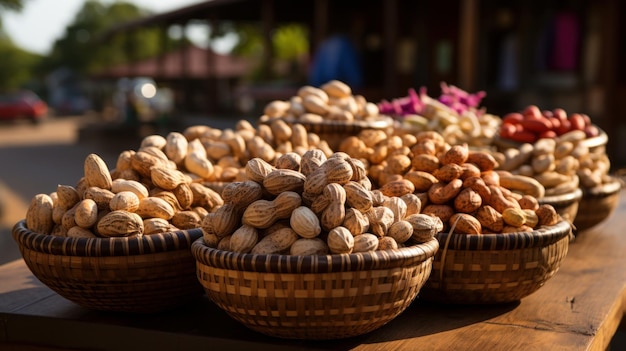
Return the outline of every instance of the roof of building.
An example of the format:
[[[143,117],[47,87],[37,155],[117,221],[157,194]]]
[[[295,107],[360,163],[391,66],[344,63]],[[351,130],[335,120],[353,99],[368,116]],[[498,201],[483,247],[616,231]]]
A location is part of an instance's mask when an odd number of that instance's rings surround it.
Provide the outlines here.
[[[263,11],[268,9],[270,4],[274,10],[265,16],[271,16],[274,21],[281,22],[311,22],[314,11],[314,1],[270,0],[210,0],[182,8],[141,18],[112,27],[104,35],[105,39],[115,34],[149,26],[156,26],[167,24],[184,23],[191,20],[209,20],[213,19],[221,21],[244,21],[259,22],[263,17]]]

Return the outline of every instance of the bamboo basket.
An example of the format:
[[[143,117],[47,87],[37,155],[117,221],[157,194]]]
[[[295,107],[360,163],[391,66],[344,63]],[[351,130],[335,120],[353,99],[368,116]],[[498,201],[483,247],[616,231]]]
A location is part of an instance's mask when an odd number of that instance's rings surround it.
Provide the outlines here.
[[[566,220],[573,224],[579,212],[579,207],[581,200],[583,196],[583,191],[579,188],[577,188],[572,191],[568,193],[558,195],[546,196],[538,199],[539,204],[548,204],[553,206],[558,214]]]
[[[429,301],[459,304],[491,304],[515,302],[533,293],[557,272],[567,253],[571,234],[571,226],[565,219],[553,226],[540,228],[531,232],[473,235],[440,233],[436,236],[441,246],[435,257],[431,276],[424,286],[420,298]]]
[[[197,275],[206,292],[207,296],[234,319],[253,330],[273,337],[316,340],[345,338],[365,334],[386,324],[406,309],[416,297],[431,272],[433,257],[439,246],[437,240],[433,238],[430,242],[393,250],[346,254],[299,256],[283,255],[264,255],[244,254],[218,250],[207,246],[201,238],[192,244],[192,252],[197,261]]]
[[[619,178],[612,177],[612,181],[592,188],[582,188],[582,198],[579,205],[578,213],[574,221],[575,233],[577,234],[602,222],[612,214],[618,205],[620,194],[623,184]]]
[[[171,309],[203,296],[203,290],[195,275],[195,262],[190,250],[193,241],[202,237],[202,229],[196,229],[149,235],[132,238],[71,238],[36,233],[28,229],[23,219],[13,227],[12,234],[18,245],[25,263],[37,279],[63,297],[83,307],[91,310],[142,313],[152,313]]]

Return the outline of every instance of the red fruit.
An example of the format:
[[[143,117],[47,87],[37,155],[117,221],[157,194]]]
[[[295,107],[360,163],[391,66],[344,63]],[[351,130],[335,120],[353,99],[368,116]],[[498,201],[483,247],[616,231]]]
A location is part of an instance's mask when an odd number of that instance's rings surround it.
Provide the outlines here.
[[[553,110],[553,114],[555,118],[557,118],[561,120],[563,120],[567,119],[567,114],[565,110],[561,108],[557,108]]]
[[[555,138],[557,137],[557,133],[553,130],[549,130],[539,134],[538,138]]]
[[[552,118],[554,116],[552,111],[548,110],[543,110],[542,113],[543,116],[547,118]]]
[[[587,137],[590,138],[598,136],[600,134],[599,129],[598,127],[592,124],[585,126],[584,130]]]
[[[514,133],[508,137],[508,139],[520,142],[529,143],[533,143],[537,140],[537,136],[536,134],[529,131],[519,131],[515,133]]]
[[[558,136],[566,133],[570,131],[571,129],[571,122],[567,119],[563,120],[561,120],[561,125],[557,128],[555,130]]]
[[[561,125],[562,124],[562,120],[558,118],[553,118],[555,117],[549,119],[552,124],[552,130],[556,131]]]
[[[516,132],[516,126],[512,124],[502,124],[500,128],[500,136],[503,138],[507,138],[511,135]]]
[[[572,113],[568,118],[571,124],[571,129],[574,130],[584,130],[584,129],[586,125],[584,117],[580,114],[576,113]]]
[[[549,119],[543,118],[538,119],[526,119],[520,123],[523,126],[524,130],[530,131],[538,134],[552,129],[552,124]]]
[[[524,109],[522,113],[526,118],[537,119],[541,118],[542,116],[541,110],[535,105],[529,105]]]
[[[590,117],[586,114],[581,114],[581,115],[583,118],[585,122],[585,125],[588,126],[592,124],[591,121]]]
[[[521,113],[514,112],[510,113],[509,113],[502,118],[502,124],[516,124],[520,122],[524,119],[524,117]]]

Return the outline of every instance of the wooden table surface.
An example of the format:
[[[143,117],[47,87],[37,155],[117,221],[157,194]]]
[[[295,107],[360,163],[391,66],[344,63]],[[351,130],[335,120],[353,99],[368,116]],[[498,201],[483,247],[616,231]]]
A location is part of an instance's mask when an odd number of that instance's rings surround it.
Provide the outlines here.
[[[610,218],[595,227],[580,233],[570,244],[568,253],[559,271],[538,291],[516,303],[492,306],[464,306],[433,304],[418,298],[410,307],[390,323],[371,333],[348,339],[329,341],[284,340],[265,336],[252,331],[235,321],[205,298],[192,302],[174,312],[145,316],[98,312],[86,310],[61,297],[38,281],[32,274],[21,259],[0,266],[0,350],[63,350],[78,349],[101,350],[189,350],[210,349],[257,350],[261,349],[282,350],[481,350],[606,350],[624,315],[626,294],[626,198],[622,192],[619,206]]]

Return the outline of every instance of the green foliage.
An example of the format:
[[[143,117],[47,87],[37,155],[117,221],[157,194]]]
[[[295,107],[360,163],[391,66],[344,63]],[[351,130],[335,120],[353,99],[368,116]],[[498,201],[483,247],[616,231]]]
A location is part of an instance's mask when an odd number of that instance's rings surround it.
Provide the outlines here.
[[[272,38],[276,58],[290,61],[295,60],[307,54],[309,49],[306,30],[302,26],[294,24],[283,26],[277,29]]]
[[[24,4],[22,0],[0,0],[0,10],[4,9],[17,11],[21,11],[23,7]]]
[[[279,27],[271,33],[271,39],[275,60],[285,63],[289,66],[297,66],[298,61],[309,52],[308,34],[306,28],[297,24],[287,24]],[[279,78],[280,72],[267,72],[265,67],[261,66],[264,48],[263,43],[262,30],[257,26],[246,24],[243,25],[232,26],[232,30],[236,32],[239,39],[232,52],[237,55],[255,58],[258,59],[259,64],[254,71],[250,79],[255,80],[259,80]]]
[[[127,36],[116,36],[105,42],[101,40],[103,33],[113,27],[150,14],[148,12],[132,4],[124,2],[116,2],[106,5],[96,0],[88,0],[66,29],[64,36],[56,41],[49,57],[47,57],[42,66],[42,70],[49,71],[62,66],[68,67],[79,73],[86,74],[94,73],[107,67],[132,60],[136,60],[152,56],[158,53],[159,43],[159,29],[155,28],[136,31]]]
[[[10,39],[0,37],[0,56],[2,59],[0,65],[0,90],[4,90],[6,91],[18,89],[26,85],[32,78],[32,72],[33,68],[41,58],[36,55],[23,50],[15,46]]]

